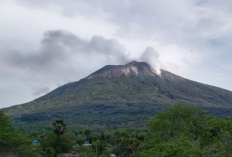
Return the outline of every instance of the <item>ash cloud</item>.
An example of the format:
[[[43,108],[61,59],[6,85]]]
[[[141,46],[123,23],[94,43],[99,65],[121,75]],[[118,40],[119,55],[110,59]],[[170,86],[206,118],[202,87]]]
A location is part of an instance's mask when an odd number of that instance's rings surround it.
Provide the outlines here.
[[[137,58],[132,58],[129,51],[127,50],[125,46],[115,39],[107,39],[101,36],[94,36],[89,40],[83,39],[67,31],[63,30],[54,30],[52,31],[47,31],[45,32],[41,41],[41,47],[37,51],[33,51],[27,52],[16,50],[12,50],[4,54],[2,58],[0,59],[2,63],[9,67],[8,71],[13,69],[19,72],[29,74],[32,79],[39,80],[59,80],[61,84],[72,81],[75,81],[85,76],[107,64],[125,64]],[[142,54],[137,60],[142,61],[146,61],[158,71],[159,67],[158,61],[159,55],[152,47],[147,47],[145,51]]]
[[[11,51],[4,55],[4,58],[5,62],[6,62],[12,66],[20,67],[33,70],[37,70],[47,68],[49,68],[49,66],[55,66],[62,62],[67,62],[75,52],[74,53],[74,49],[80,45],[83,41],[71,33],[65,31],[59,30],[57,31],[48,31],[44,33],[44,37],[41,41],[41,47],[39,50],[26,53],[21,51],[15,50]]]
[[[102,54],[106,56],[106,57],[110,59],[110,58],[114,58],[116,59],[118,63],[124,64],[130,61],[129,53],[127,49],[116,40],[114,39],[110,39],[106,40],[104,37],[100,36],[93,36],[89,43],[89,48],[90,48],[94,51],[100,54]]]
[[[121,45],[117,40],[113,39],[106,39],[101,36],[93,36],[90,41],[82,39],[71,33],[67,31],[63,30],[57,30],[55,31],[49,31],[45,32],[42,40],[41,41],[41,46],[40,50],[27,53],[22,52],[17,50],[13,50],[9,52],[4,55],[4,61],[11,65],[16,65],[14,66],[20,67],[29,68],[33,70],[36,69],[40,69],[43,67],[58,65],[63,62],[68,62],[74,58],[72,57],[83,57],[80,55],[87,55],[94,54],[102,55],[111,60],[116,60],[116,62],[125,63],[128,61],[128,55],[125,46]]]
[[[63,30],[56,30],[54,31],[46,31],[41,42],[41,46],[39,50],[27,52],[22,51],[18,50],[8,50],[7,53],[4,53],[1,58],[1,62],[12,69],[15,69],[19,71],[29,72],[40,76],[49,77],[50,75],[54,75],[58,77],[64,77],[60,74],[65,74],[67,78],[71,73],[75,72],[82,76],[87,75],[87,71],[85,72],[81,69],[79,61],[83,62],[84,59],[90,66],[97,67],[112,63],[117,64],[125,64],[130,60],[128,51],[124,45],[120,44],[117,40],[113,39],[106,39],[101,36],[94,36],[89,40],[82,39],[75,35],[67,31]],[[90,64],[98,64],[98,66],[92,65]],[[101,63],[97,63],[98,59]]]

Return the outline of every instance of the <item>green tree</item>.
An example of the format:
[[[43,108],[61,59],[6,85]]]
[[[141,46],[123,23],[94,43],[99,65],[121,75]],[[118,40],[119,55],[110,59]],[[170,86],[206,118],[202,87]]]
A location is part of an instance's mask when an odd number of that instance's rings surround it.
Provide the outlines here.
[[[5,115],[3,111],[0,110],[0,131],[2,131],[10,128],[10,119]]]
[[[132,156],[136,156],[137,154],[138,149],[141,147],[141,143],[144,139],[143,134],[134,130],[130,129],[126,129],[128,130],[117,130],[115,133],[115,138],[116,144],[117,145],[113,146],[113,151],[111,151],[115,154],[120,154],[120,156],[125,157]]]
[[[47,155],[47,157],[54,157],[55,155],[55,150],[53,148],[49,147],[47,147],[45,151]]]
[[[210,115],[207,115],[205,111],[201,109],[195,108],[191,106],[185,106],[178,104],[165,112],[161,112],[157,115],[156,115],[147,122],[147,126],[149,130],[145,141],[143,150],[140,150],[140,156],[143,157],[157,156],[162,157],[184,157],[223,156],[231,156],[232,124],[230,118],[224,119],[218,119]]]
[[[90,136],[91,135],[91,131],[88,129],[87,128],[84,132],[86,136]]]
[[[98,140],[96,142],[95,140],[92,144],[92,147],[95,152],[97,155],[101,155],[105,153],[107,151],[106,147],[102,141]]]
[[[64,120],[57,120],[54,122],[53,123],[54,130],[53,131],[55,135],[59,138],[60,144],[60,150],[62,156],[62,138],[61,138],[64,134],[66,130],[66,126],[64,122],[62,121]]]
[[[31,145],[32,139],[26,135],[26,134],[19,131],[14,130],[10,125],[10,119],[2,112],[4,111],[0,111],[0,151],[3,156],[9,153],[12,153],[20,157],[37,157],[41,156],[38,149],[33,149],[35,148]]]
[[[39,141],[41,141],[41,145],[43,149],[43,151],[47,152],[46,150],[49,148],[53,148],[51,149],[55,150],[55,156],[57,156],[60,151],[60,138],[62,139],[62,151],[63,153],[67,153],[71,151],[72,149],[72,145],[73,145],[72,141],[68,139],[65,135],[59,138],[59,136],[58,138],[55,134],[51,133],[47,133],[49,134],[45,134],[43,138]]]

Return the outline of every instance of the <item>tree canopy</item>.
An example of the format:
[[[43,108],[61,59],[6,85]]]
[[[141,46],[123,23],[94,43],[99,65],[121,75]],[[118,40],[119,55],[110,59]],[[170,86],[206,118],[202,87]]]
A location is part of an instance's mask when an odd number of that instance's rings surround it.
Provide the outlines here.
[[[66,126],[62,120],[56,120],[53,124],[55,131],[44,134],[39,137],[40,145],[38,148],[31,145],[32,139],[22,132],[12,129],[9,118],[0,110],[0,155],[4,156],[8,153],[12,153],[17,155],[20,157],[38,157],[42,155],[45,155],[49,157],[55,157],[60,153],[61,147],[60,142],[62,139],[62,152],[67,153],[74,152],[80,154],[84,157],[92,156],[101,157],[110,157],[110,154],[117,154],[123,157],[232,157],[232,122],[231,118],[216,118],[213,116],[208,114],[205,110],[193,107],[194,106],[186,106],[179,104],[177,104],[165,111],[160,112],[152,117],[146,124],[147,128],[143,129],[130,128],[111,131],[98,132],[94,132],[89,128],[72,131],[71,133],[68,126],[66,131]],[[82,145],[86,142],[92,145]]]
[[[207,114],[204,110],[192,107],[193,106],[185,106],[178,104],[171,108],[165,112],[161,112],[157,115],[156,115],[147,122],[147,126],[149,130],[145,142],[144,141],[145,147],[141,150],[140,155],[142,157],[150,157],[154,156],[165,157],[182,157],[200,157],[207,156],[211,157],[216,156],[231,156],[232,150],[232,122],[230,118],[226,118],[218,119],[212,116]]]
[[[13,154],[17,155],[20,157],[24,157],[28,156],[33,157],[39,157],[40,155],[40,154],[37,149],[33,149],[35,148],[31,145],[31,142],[34,141],[25,134],[25,133],[12,129],[11,125],[10,124],[10,119],[2,112],[4,111],[0,111],[0,156],[2,155]]]

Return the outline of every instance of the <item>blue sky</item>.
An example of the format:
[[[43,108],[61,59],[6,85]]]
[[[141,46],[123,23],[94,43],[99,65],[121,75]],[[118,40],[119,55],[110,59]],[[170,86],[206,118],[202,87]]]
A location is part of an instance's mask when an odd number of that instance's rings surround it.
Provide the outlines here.
[[[45,0],[38,1],[34,0],[2,0],[0,3],[0,108],[27,102],[45,94],[61,85],[69,82],[76,81],[86,76],[107,64],[124,64],[132,60],[147,61],[153,66],[164,69],[186,78],[196,81],[227,89],[232,91],[232,52],[232,1],[226,0],[161,0],[126,0],[122,1],[114,0],[109,1],[105,0]],[[147,50],[149,50],[149,56],[143,57]]]

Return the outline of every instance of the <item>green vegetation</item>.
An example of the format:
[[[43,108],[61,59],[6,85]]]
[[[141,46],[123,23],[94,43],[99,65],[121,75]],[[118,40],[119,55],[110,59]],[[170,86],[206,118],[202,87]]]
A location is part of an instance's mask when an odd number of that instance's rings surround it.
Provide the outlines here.
[[[144,128],[147,120],[160,110],[165,110],[168,106],[155,105],[149,104],[133,104],[129,103],[124,105],[123,104],[117,105],[105,105],[101,104],[97,105],[89,105],[71,108],[70,111],[66,111],[66,107],[62,110],[52,110],[46,113],[38,115],[38,117],[44,117],[48,114],[54,117],[64,120],[68,127],[73,127],[68,129],[70,130],[85,129],[89,128],[94,131],[113,130],[121,128],[133,127],[136,128]],[[20,130],[26,130],[27,132],[32,134],[35,133],[37,134],[53,130],[51,123],[57,119],[50,119],[46,121],[37,121],[32,119],[36,115],[31,115],[26,117],[22,116],[20,120],[13,119],[13,123],[15,127]]]
[[[21,157],[35,157],[39,156],[54,157],[60,154],[69,152],[80,153],[82,157],[109,157],[111,153],[118,154],[122,157],[151,157],[155,156],[162,157],[227,157],[232,156],[232,119],[221,117],[232,116],[232,92],[185,79],[163,70],[161,76],[154,74],[147,63],[134,62],[124,66],[107,66],[94,73],[88,77],[76,82],[71,83],[64,85],[45,95],[31,102],[24,104],[3,109],[4,113],[11,117],[12,121],[11,126],[9,118],[0,111],[0,156],[6,156],[6,154],[15,154]],[[134,75],[120,75],[129,66],[136,66],[139,72]],[[193,106],[172,105],[179,102],[184,104],[188,104]],[[41,144],[31,145],[32,141],[36,139]],[[208,115],[204,109],[210,112]]]
[[[217,118],[206,113],[206,111],[192,106],[185,106],[178,104],[165,111],[161,111],[146,122],[147,129],[132,129],[106,130],[99,132],[93,131],[86,129],[69,130],[69,126],[66,127],[62,120],[58,120],[53,123],[54,128],[54,132],[51,130],[47,130],[47,133],[36,135],[41,144],[32,147],[31,142],[33,140],[23,133],[18,131],[13,130],[10,126],[10,120],[0,111],[0,152],[2,156],[11,153],[16,154],[20,157],[35,157],[39,156],[54,157],[61,153],[68,153],[72,152],[81,154],[81,157],[110,157],[110,154],[117,154],[123,157],[230,157],[232,153],[232,118]],[[87,146],[85,145],[86,141],[91,145]],[[62,148],[60,144],[62,138]]]
[[[212,116],[205,114],[207,113],[203,110],[188,106],[177,105],[171,108],[166,112],[161,112],[157,115],[152,118],[147,122],[147,127],[150,128],[146,138],[147,140],[144,144],[144,148],[140,151],[140,156],[145,157],[157,156],[162,157],[173,157],[177,156],[194,157],[207,157],[205,156],[214,157],[227,157],[232,156],[232,121],[230,118],[226,118],[218,119]]]
[[[40,157],[40,152],[34,147],[31,144],[33,140],[33,139],[28,137],[25,133],[18,131],[14,130],[10,125],[10,120],[1,110],[0,113],[0,156],[4,156],[8,154],[14,154],[20,157]]]
[[[72,147],[74,143],[69,139],[65,135],[61,137],[59,137],[56,135],[52,133],[48,133],[44,135],[42,135],[44,136],[39,138],[39,139],[42,151],[41,149],[41,151],[48,156],[51,157],[57,156],[59,154],[63,153],[67,153],[72,152],[73,148]],[[62,147],[61,144],[61,139],[62,141]]]
[[[55,121],[57,119],[63,119],[67,124],[78,125],[94,125],[102,127],[106,126],[115,129],[129,126],[140,128],[144,127],[146,121],[159,111],[164,110],[176,103],[180,103],[187,104],[206,109],[211,113],[218,116],[232,116],[232,92],[215,87],[191,81],[170,73],[166,71],[162,70],[162,76],[141,74],[128,76],[122,75],[109,78],[104,76],[104,69],[94,73],[98,76],[84,78],[76,82],[68,83],[37,99],[28,103],[4,109],[5,113],[11,117],[15,126],[20,129],[27,126],[33,129],[33,125],[38,126],[37,122],[43,122],[49,124],[45,127],[49,127],[51,122]],[[141,71],[149,72],[147,65],[136,63],[138,67]],[[114,70],[114,66],[110,66],[108,70]],[[95,123],[92,123],[92,119],[94,119]],[[38,127],[34,128],[38,131]]]
[[[53,124],[54,130],[53,131],[55,135],[59,138],[60,148],[61,156],[62,154],[62,137],[64,134],[66,130],[66,124],[64,124],[63,120],[56,120]]]

